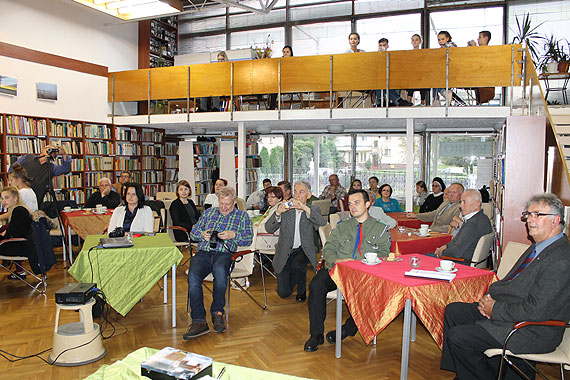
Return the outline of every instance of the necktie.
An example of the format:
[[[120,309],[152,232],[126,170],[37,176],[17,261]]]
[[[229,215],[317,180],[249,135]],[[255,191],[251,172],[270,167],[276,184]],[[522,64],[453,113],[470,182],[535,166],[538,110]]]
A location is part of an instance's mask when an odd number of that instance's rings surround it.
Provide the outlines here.
[[[533,260],[536,257],[537,253],[535,248],[534,248],[527,258],[523,261],[520,265],[507,279],[508,281],[512,280],[518,276]]]
[[[356,239],[355,246],[353,251],[352,258],[355,259],[356,257],[356,252],[358,249],[358,252],[362,258],[361,248],[362,238],[362,223],[359,223],[358,226]]]
[[[447,205],[440,210],[441,211],[437,213],[436,218],[440,217],[445,211],[448,208],[452,205],[453,205],[452,203],[448,203]]]

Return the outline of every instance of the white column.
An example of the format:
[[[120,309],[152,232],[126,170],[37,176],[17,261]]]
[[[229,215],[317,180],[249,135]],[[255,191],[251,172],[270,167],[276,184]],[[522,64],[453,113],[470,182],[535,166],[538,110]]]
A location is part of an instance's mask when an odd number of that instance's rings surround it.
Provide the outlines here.
[[[315,173],[312,186],[313,186],[312,193],[318,197],[322,191],[319,187],[319,174],[320,174],[319,170],[320,154],[320,139],[319,135],[314,135],[314,144],[315,148],[314,153],[314,163],[313,168]],[[291,185],[294,185],[293,181]]]
[[[238,196],[246,201],[247,195],[246,168],[246,135],[245,124],[242,122],[238,122],[238,161],[237,174],[238,192]]]
[[[179,180],[187,180],[191,184],[193,189],[191,198],[196,203],[195,192],[195,177],[194,164],[193,141],[181,141],[179,144]]]
[[[406,199],[405,207],[405,211],[413,211],[413,197],[415,189],[414,176],[413,170],[414,166],[414,119],[409,117],[406,121],[406,170],[405,201]]]

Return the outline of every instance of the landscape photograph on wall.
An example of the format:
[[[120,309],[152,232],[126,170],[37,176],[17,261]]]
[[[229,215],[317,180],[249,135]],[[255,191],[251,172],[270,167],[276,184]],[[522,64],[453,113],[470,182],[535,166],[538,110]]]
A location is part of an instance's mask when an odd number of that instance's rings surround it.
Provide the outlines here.
[[[3,94],[17,96],[17,79],[5,76],[0,75],[0,94]]]

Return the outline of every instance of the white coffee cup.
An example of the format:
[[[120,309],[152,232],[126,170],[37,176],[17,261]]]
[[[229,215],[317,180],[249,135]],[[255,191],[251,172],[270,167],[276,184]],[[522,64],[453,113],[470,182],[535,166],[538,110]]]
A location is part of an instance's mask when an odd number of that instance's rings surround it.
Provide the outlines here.
[[[70,212],[71,211],[71,207],[69,206],[65,206],[64,209],[65,212]]]
[[[100,209],[104,206],[101,204],[97,204],[96,207],[96,209]]]
[[[369,263],[374,263],[376,262],[378,258],[377,253],[373,252],[368,252],[366,253],[365,254],[365,260]]]
[[[455,262],[454,262],[450,260],[440,260],[440,268],[444,271],[452,271],[455,266]]]
[[[424,235],[428,234],[429,230],[429,226],[426,224],[421,224],[419,229],[419,233],[422,235]]]

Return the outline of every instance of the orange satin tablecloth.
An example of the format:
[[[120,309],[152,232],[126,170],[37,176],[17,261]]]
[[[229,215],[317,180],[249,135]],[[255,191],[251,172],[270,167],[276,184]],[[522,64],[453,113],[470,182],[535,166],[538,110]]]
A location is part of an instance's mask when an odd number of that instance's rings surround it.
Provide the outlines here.
[[[79,211],[63,212],[61,214],[64,225],[72,230],[84,240],[85,240],[88,235],[98,235],[103,233],[109,224],[113,211],[114,210],[109,210],[104,214],[95,214],[92,212],[87,214],[82,210]]]
[[[394,212],[390,213],[386,214],[391,217],[397,221],[397,226],[403,226],[408,228],[419,229],[421,224],[426,224],[430,225],[433,223],[429,222],[423,222],[418,219],[410,219],[405,215],[408,213],[402,212]]]
[[[407,232],[401,233],[395,228],[390,230],[391,234],[391,252],[401,255],[414,254],[420,254],[433,253],[435,249],[446,244],[452,240],[453,235],[435,232],[430,232],[430,236],[424,237],[418,236],[413,231],[410,237]]]
[[[365,265],[359,261],[343,262],[335,265],[330,275],[341,291],[362,337],[367,345],[404,309],[406,299],[410,299],[413,310],[441,348],[443,340],[443,315],[446,305],[453,302],[476,302],[485,294],[490,284],[496,281],[495,273],[486,270],[459,265],[455,279],[451,282],[404,276],[404,272],[412,269],[406,257],[400,262],[383,262],[374,266]],[[439,259],[422,255],[419,270],[434,270],[439,264]]]

